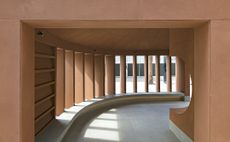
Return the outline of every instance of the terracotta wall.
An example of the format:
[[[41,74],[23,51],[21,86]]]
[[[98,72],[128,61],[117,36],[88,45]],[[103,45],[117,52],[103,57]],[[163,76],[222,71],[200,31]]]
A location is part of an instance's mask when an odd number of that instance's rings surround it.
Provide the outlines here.
[[[230,126],[230,110],[229,112],[230,104],[229,102],[230,98],[228,88],[230,88],[230,81],[229,77],[230,69],[230,60],[229,56],[230,50],[230,25],[230,20],[215,20],[211,22],[211,49],[209,53],[210,71],[210,80],[209,107],[210,127],[209,125],[210,130],[210,134],[209,139],[210,137],[210,142],[226,142],[230,140],[230,132],[229,134]]]
[[[19,18],[28,19],[65,19],[88,20],[122,20],[131,20],[136,19],[141,20],[149,20],[151,19],[160,20],[185,19],[189,20],[194,19],[207,19],[214,18],[212,19],[230,18],[229,14],[230,12],[228,5],[229,5],[229,0],[219,0],[221,1],[211,0],[188,1],[174,0],[175,1],[167,0],[164,1],[160,0],[156,0],[152,1],[146,0],[119,0],[115,1],[109,0],[105,0],[99,1],[95,0],[87,1],[89,0],[68,1],[60,0],[38,1],[13,1],[3,0],[0,9],[0,18],[8,18],[15,19]],[[11,10],[14,9],[14,11]]]
[[[229,51],[229,23],[228,19],[230,18],[229,0],[201,0],[197,1],[165,0],[156,0],[152,1],[146,0],[117,0],[119,1],[104,0],[100,1],[96,0],[89,1],[85,0],[73,1],[54,0],[46,1],[16,1],[2,0],[0,7],[0,30],[2,34],[0,36],[0,80],[1,78],[0,87],[0,110],[1,114],[0,131],[0,141],[27,142],[33,142],[32,137],[33,130],[30,128],[33,122],[28,121],[28,126],[24,126],[22,121],[27,120],[27,113],[22,110],[29,110],[34,107],[31,102],[32,98],[27,93],[33,94],[32,89],[26,86],[32,85],[33,81],[23,76],[29,73],[33,74],[31,66],[32,61],[25,60],[29,52],[29,49],[24,50],[22,42],[23,38],[23,32],[29,31],[20,26],[21,21],[29,23],[35,27],[60,26],[73,25],[84,26],[87,24],[74,21],[75,20],[94,20],[93,24],[86,25],[92,27],[102,20],[112,20],[112,24],[116,20],[130,20],[127,25],[119,21],[112,26],[124,26],[129,27],[133,25],[140,27],[147,26],[140,22],[142,19],[144,23],[148,20],[191,20],[188,23],[194,20],[211,20],[211,25],[210,27],[206,25],[195,28],[195,44],[194,89],[194,118],[195,142],[206,142],[210,141],[215,142],[224,142],[229,140],[228,130],[229,128],[229,111],[227,110],[229,97],[226,90],[230,84],[228,79],[229,65],[228,55]],[[114,93],[114,86],[112,83],[110,87],[106,87],[109,93]],[[30,41],[24,40],[24,44],[30,44]],[[99,26],[104,27],[106,22]],[[224,21],[212,21],[220,19]],[[34,116],[29,115],[28,119]],[[28,101],[28,105],[23,103]],[[55,22],[50,19],[56,19]],[[63,20],[69,20],[64,23]]]
[[[195,43],[194,50],[194,91],[193,95],[194,105],[194,141],[197,142],[210,142],[210,135],[209,137],[210,131],[210,121],[209,117],[210,109],[209,110],[210,104],[209,105],[210,99],[209,97],[210,93],[210,71],[211,73],[210,66],[210,28],[208,23],[204,25],[196,28],[194,33],[195,37],[194,42]]]
[[[184,90],[183,88],[185,95],[189,96],[189,79],[190,73],[193,78],[193,73],[194,47],[194,38],[193,29],[171,29],[170,32],[170,55],[179,57],[182,61],[184,65]]]
[[[95,78],[94,82],[95,86],[95,97],[97,97],[104,96],[105,88],[104,90],[104,85],[105,73],[104,73],[105,71],[104,66],[105,68],[104,55],[95,55],[94,60],[95,58],[94,63],[94,68],[95,66],[94,74]]]
[[[84,53],[79,52],[75,52],[75,103],[78,103],[83,102],[85,98],[84,97],[84,83],[85,85],[84,80]]]
[[[34,95],[34,84],[35,80],[34,75],[34,67],[35,69],[34,60],[34,46],[35,48],[34,41],[34,29],[31,27],[27,25],[23,24],[21,24],[21,28],[25,32],[21,33],[22,38],[21,45],[22,45],[21,50],[21,62],[23,62],[23,64],[21,64],[21,72],[22,70],[21,79],[22,83],[21,88],[22,89],[21,94],[22,99],[21,100],[21,125],[22,135],[21,140],[24,141],[34,141],[34,114],[35,116],[34,107],[34,103],[35,99]],[[8,112],[9,114],[11,110],[9,110],[12,106],[11,104],[8,108]],[[12,127],[8,125],[8,129],[10,127],[12,132]],[[15,116],[10,116],[14,119],[15,119]],[[8,116],[8,120],[12,118],[9,118],[9,115],[5,115]],[[1,140],[1,138],[0,137],[0,141],[7,141],[5,140]],[[10,85],[12,88],[10,89],[16,89]],[[8,60],[4,60],[5,62]],[[9,71],[7,68],[7,72]],[[14,99],[10,101],[16,100]],[[5,114],[1,114],[1,116],[3,115]],[[10,122],[11,124],[14,122]],[[0,94],[2,93],[1,91]],[[30,125],[27,124],[29,123]]]
[[[185,69],[188,71],[184,73],[184,77],[185,79],[186,75],[188,76],[191,74],[193,78],[193,65],[194,53],[193,55],[194,49],[194,36],[193,29],[171,29],[170,32],[170,55],[172,56],[176,56],[184,63]],[[189,106],[184,113],[177,113],[177,109],[171,109],[170,114],[170,119],[182,130],[192,139],[194,139],[194,99],[193,97],[191,102]],[[184,82],[183,90],[185,90],[185,95],[189,95],[189,82]]]
[[[115,94],[115,56],[113,55],[106,55],[105,58],[105,95],[111,95]]]
[[[64,72],[65,72],[64,68],[65,62],[65,53],[64,49],[60,48],[57,48],[56,59],[56,115],[59,115],[64,112],[65,104],[65,76]]]
[[[84,63],[85,69],[84,76],[85,82],[84,80],[85,84],[84,86],[85,92],[84,90],[85,94],[85,99],[89,99],[87,100],[94,98],[94,91],[95,93],[94,88],[94,55],[92,54],[85,53],[84,59]]]
[[[21,76],[21,67],[24,67],[20,64],[21,58],[21,53],[26,52],[21,48],[20,39],[20,25],[19,21],[15,20],[0,20],[0,32],[5,33],[0,35],[0,90],[0,110],[1,114],[0,129],[0,141],[8,142],[12,141],[16,142],[20,142],[23,134],[21,124],[21,105],[21,100],[24,99],[28,101],[21,93],[28,90],[21,90],[22,82],[20,82]],[[29,82],[33,83],[33,80],[29,81]],[[34,116],[30,116],[30,118],[32,117]],[[32,140],[34,139],[29,139]]]
[[[148,92],[148,86],[149,88],[148,81],[148,57],[146,54],[144,57],[144,80],[145,84],[144,82],[145,92]]]
[[[65,108],[69,108],[69,107],[73,106],[74,102],[74,65],[73,67],[74,63],[74,55],[73,51],[69,50],[65,50]]]
[[[125,55],[121,55],[120,58],[120,93],[122,94],[126,93],[126,56]]]
[[[183,60],[179,57],[177,55],[176,60],[176,91],[180,92],[184,92],[185,90],[185,80],[184,82],[185,74],[185,64]]]
[[[55,118],[55,89],[56,79],[55,81],[56,75],[55,69],[56,65],[56,48],[55,46],[51,46],[48,44],[42,43],[38,41],[34,41],[35,45],[35,54],[31,54],[36,56],[34,56],[35,62],[34,68],[35,70],[34,75],[35,81],[34,79],[35,86],[34,90],[35,94],[34,100],[31,102],[34,102],[34,108],[30,110],[35,112],[34,120],[35,124],[35,135],[36,135],[49,124],[49,122]],[[34,38],[34,35],[30,35],[33,36]],[[30,108],[30,106],[27,107]]]

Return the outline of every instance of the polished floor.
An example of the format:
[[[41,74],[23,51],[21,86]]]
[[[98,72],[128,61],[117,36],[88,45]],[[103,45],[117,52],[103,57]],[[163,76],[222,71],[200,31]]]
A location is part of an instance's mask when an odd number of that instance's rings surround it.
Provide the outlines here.
[[[157,103],[150,103],[129,105],[111,109],[101,114],[89,122],[84,126],[80,129],[76,127],[76,130],[72,129],[73,133],[76,133],[76,135],[71,135],[64,140],[67,142],[179,142],[175,135],[169,130],[169,108],[179,107],[183,107],[189,104],[185,102],[159,102]]]

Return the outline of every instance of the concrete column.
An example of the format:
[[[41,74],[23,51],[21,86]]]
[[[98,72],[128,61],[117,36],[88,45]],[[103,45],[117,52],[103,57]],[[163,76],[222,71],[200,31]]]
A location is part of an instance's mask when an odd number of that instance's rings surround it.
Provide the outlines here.
[[[64,112],[65,104],[65,78],[64,69],[65,61],[64,56],[65,58],[64,50],[61,48],[57,48],[56,55],[56,115],[59,115]]]
[[[79,52],[75,52],[75,103],[80,103],[84,101],[84,53]]]
[[[74,75],[74,56],[73,51],[69,50],[65,50],[65,108],[68,108],[74,105],[74,79],[73,81]]]
[[[84,87],[85,91],[84,89],[85,95],[85,99],[89,100],[94,98],[94,55],[89,53],[85,53],[84,58],[84,63],[85,71],[84,73],[85,83]]]
[[[148,82],[149,84],[153,84],[153,78],[152,75],[153,77],[152,66],[152,62],[153,56],[148,56]]]
[[[104,95],[104,55],[95,55],[94,60],[95,68],[94,72],[95,78],[95,97],[105,96]]]
[[[184,95],[186,96],[190,96],[190,73],[188,67],[187,69],[185,64],[184,80]]]
[[[166,61],[166,76],[167,80],[166,78],[167,84],[167,91],[170,92],[172,91],[172,86],[171,71],[171,56],[167,56]]]
[[[161,56],[157,55],[155,57],[155,61],[156,65],[155,63],[155,69],[156,83],[156,92],[160,92],[160,57]]]
[[[148,92],[148,86],[149,88],[148,83],[148,57],[146,54],[144,57],[145,60],[144,65],[144,73],[145,87],[145,92]]]
[[[115,56],[113,55],[106,55],[105,58],[105,95],[114,95],[115,93]]]
[[[184,62],[178,57],[176,57],[176,91],[179,92],[184,92],[184,85],[185,87],[184,82],[185,71]]]
[[[135,54],[133,57],[133,92],[136,93],[137,91],[137,59],[135,58],[137,58]]]
[[[121,55],[120,58],[120,90],[121,94],[126,93],[126,56],[125,55]]]

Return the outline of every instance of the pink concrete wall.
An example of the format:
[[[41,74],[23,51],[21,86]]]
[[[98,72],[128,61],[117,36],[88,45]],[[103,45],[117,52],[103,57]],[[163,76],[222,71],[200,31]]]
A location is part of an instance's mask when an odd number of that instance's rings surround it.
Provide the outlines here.
[[[38,1],[32,0],[16,1],[2,0],[0,7],[0,38],[0,93],[0,110],[1,114],[0,129],[0,141],[7,142],[33,142],[32,137],[33,130],[32,129],[33,122],[27,121],[29,126],[25,126],[23,121],[28,119],[26,111],[34,107],[31,102],[32,98],[26,98],[31,89],[27,83],[33,83],[33,81],[23,76],[27,73],[32,73],[30,69],[32,61],[27,61],[24,55],[30,51],[30,49],[23,50],[23,44],[21,44],[22,36],[21,32],[32,31],[20,27],[20,20],[49,20],[56,19],[57,21],[50,21],[44,25],[54,26],[59,24],[61,20],[70,20],[66,22],[69,26],[75,20],[136,20],[136,24],[140,27],[144,25],[139,20],[215,20],[220,19],[224,21],[211,21],[211,28],[207,25],[195,28],[195,34],[194,85],[194,138],[195,142],[222,142],[229,141],[229,96],[226,90],[230,87],[228,78],[229,68],[229,61],[228,57],[230,41],[229,36],[230,31],[229,27],[229,23],[230,13],[230,0],[195,0],[191,1],[171,0],[156,0],[152,1],[148,0],[90,0],[65,1],[61,0]],[[23,131],[31,128],[30,133],[25,134]],[[31,21],[35,27],[40,25],[35,22]],[[30,44],[30,41],[25,40],[24,44]],[[29,103],[25,105],[20,105],[25,102]],[[123,24],[130,28],[129,24]],[[28,120],[33,116],[29,115]]]
[[[182,77],[185,82],[182,83],[184,85],[182,89],[187,97],[189,94],[189,82],[185,81],[185,77],[190,75],[191,74],[193,78],[193,75],[194,71],[193,67],[194,61],[194,34],[192,29],[170,29],[170,55],[173,56],[177,56],[181,62],[183,62],[185,70],[184,75]],[[189,107],[187,108],[186,109],[184,113],[177,113],[178,109],[171,109],[170,114],[170,119],[182,130],[192,139],[194,139],[194,99],[193,97],[190,103]]]
[[[20,66],[21,68],[20,60],[21,55],[20,36],[20,24],[18,20],[0,20],[0,33],[4,33],[0,35],[0,91],[0,110],[1,114],[0,129],[0,142],[20,142],[22,135],[21,128],[21,122],[20,124],[21,118],[21,99],[25,98],[21,94],[21,76],[21,72]]]
[[[194,102],[194,131],[195,135],[194,140],[196,142],[209,142],[209,129],[210,131],[209,123],[210,125],[209,113],[210,113],[209,109],[210,83],[210,37],[209,24],[205,24],[205,25],[198,27],[195,29],[195,33],[194,60],[194,96],[193,94]]]
[[[22,38],[21,39],[21,57],[20,62],[22,62],[21,67],[21,80],[20,78],[21,84],[21,136],[21,141],[24,142],[30,141],[34,141],[34,136],[35,130],[34,125],[35,111],[34,112],[35,106],[35,75],[34,71],[35,65],[34,55],[35,51],[34,46],[35,48],[34,35],[34,29],[28,25],[22,24],[21,27],[23,31],[21,34]]]
[[[156,0],[152,1],[148,0],[100,0],[102,1],[94,0],[72,0],[70,1],[60,0],[38,1],[34,0],[14,1],[2,0],[0,7],[0,18],[11,18],[18,19],[16,18],[31,19],[67,19],[90,20],[100,20],[111,19],[122,20],[120,19],[129,20],[137,19],[142,20],[148,20],[153,19],[157,20],[174,19],[185,19],[189,20],[194,19],[212,19],[230,18],[230,10],[228,6],[230,3],[228,0],[218,0],[220,1],[212,0],[189,0],[185,1],[177,0]]]
[[[210,62],[210,82],[209,107],[209,116],[210,124],[209,122],[210,138],[210,142],[228,142],[230,139],[230,101],[230,97],[229,93],[228,88],[230,88],[230,81],[229,77],[230,69],[230,60],[229,56],[230,50],[230,20],[226,20],[218,21],[215,20],[211,22],[211,47],[209,56]]]
[[[65,50],[65,108],[69,108],[73,106],[74,104],[74,65],[73,67],[74,63],[74,55],[73,51],[69,50]]]

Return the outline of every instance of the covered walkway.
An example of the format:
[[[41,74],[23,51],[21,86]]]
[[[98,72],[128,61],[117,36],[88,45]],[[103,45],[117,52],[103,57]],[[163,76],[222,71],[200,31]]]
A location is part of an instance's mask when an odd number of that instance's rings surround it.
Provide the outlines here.
[[[75,127],[71,133],[75,133],[75,135],[70,135],[66,137],[63,141],[74,142],[132,142],[150,142],[154,141],[159,142],[180,142],[177,138],[169,129],[169,108],[176,107],[182,107],[186,106],[186,102],[157,102],[153,103],[135,104],[116,108],[107,111],[99,115],[95,118],[89,122],[82,128]]]
[[[169,131],[169,108],[182,108],[188,106],[188,102],[180,101],[184,99],[183,93],[138,93],[136,94],[128,94],[124,95],[108,96],[85,101],[86,102],[79,103],[68,109],[65,109],[65,112],[58,116],[52,121],[48,127],[39,133],[36,138],[36,142],[57,142],[66,141],[70,142],[83,141],[129,141],[133,138],[130,135],[139,133],[139,131],[143,131],[139,134],[146,138],[146,141],[154,137],[162,141],[167,141],[168,139],[177,140],[172,132]],[[166,137],[162,136],[166,133]],[[150,134],[153,133],[154,135]]]

